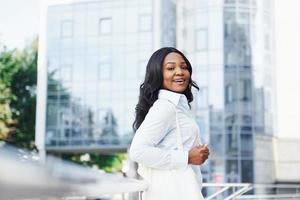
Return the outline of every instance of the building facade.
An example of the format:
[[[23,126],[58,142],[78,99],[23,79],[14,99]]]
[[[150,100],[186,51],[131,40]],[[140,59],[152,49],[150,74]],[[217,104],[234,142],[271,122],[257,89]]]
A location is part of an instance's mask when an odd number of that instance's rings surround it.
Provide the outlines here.
[[[203,134],[203,140],[211,145],[212,155],[204,170],[206,179],[215,182],[256,182],[255,169],[255,135],[266,135],[272,138],[274,131],[274,123],[276,110],[274,77],[274,55],[273,14],[274,6],[271,0],[258,1],[254,0],[197,0],[191,1],[179,0],[177,4],[178,13],[177,34],[178,49],[184,49],[194,66],[194,78],[200,87],[195,104],[195,114]]]
[[[273,2],[269,0],[152,0],[102,0],[90,1],[86,0],[50,1],[45,4],[40,38],[37,126],[37,145],[45,151],[58,151],[77,150],[82,152],[90,150],[95,151],[111,148],[126,150],[133,135],[131,126],[134,119],[134,109],[138,99],[139,86],[143,79],[147,60],[154,51],[163,46],[174,46],[186,53],[193,66],[193,79],[198,83],[200,90],[194,93],[195,99],[192,108],[200,128],[202,141],[209,144],[212,154],[209,161],[202,168],[205,181],[218,182],[255,182],[255,145],[254,134],[260,134],[272,137],[275,112],[274,91],[274,78],[273,13]]]
[[[174,2],[170,1],[134,0],[127,1],[121,0],[108,1],[104,0],[92,1],[83,0],[79,1],[56,1],[50,0],[44,2],[44,11],[42,15],[44,25],[40,35],[41,39],[40,52],[39,72],[40,81],[46,79],[47,81],[39,83],[38,107],[46,107],[47,110],[37,109],[37,144],[46,150],[64,151],[69,149],[81,151],[102,149],[115,148],[125,151],[129,144],[133,135],[132,125],[135,113],[134,109],[138,98],[139,87],[144,77],[146,64],[153,51],[162,46],[175,46],[176,24],[174,20],[176,16],[176,7]],[[167,11],[161,8],[168,7]],[[161,34],[168,31],[168,34]]]

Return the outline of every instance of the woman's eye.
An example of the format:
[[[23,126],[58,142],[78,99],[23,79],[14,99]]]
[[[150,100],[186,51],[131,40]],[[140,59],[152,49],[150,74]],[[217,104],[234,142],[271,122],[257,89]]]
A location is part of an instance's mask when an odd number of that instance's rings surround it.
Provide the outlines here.
[[[181,66],[181,69],[187,70],[189,68],[186,66]]]
[[[168,67],[167,70],[170,71],[174,70],[174,67]]]

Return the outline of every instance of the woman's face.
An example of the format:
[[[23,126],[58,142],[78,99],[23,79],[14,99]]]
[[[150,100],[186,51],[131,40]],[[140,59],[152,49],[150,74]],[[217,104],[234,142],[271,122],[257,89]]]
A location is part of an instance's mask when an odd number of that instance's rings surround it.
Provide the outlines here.
[[[164,59],[162,68],[163,80],[163,88],[166,89],[179,93],[183,93],[186,89],[189,83],[190,76],[190,72],[188,70],[188,65],[180,54],[172,52],[167,55]]]

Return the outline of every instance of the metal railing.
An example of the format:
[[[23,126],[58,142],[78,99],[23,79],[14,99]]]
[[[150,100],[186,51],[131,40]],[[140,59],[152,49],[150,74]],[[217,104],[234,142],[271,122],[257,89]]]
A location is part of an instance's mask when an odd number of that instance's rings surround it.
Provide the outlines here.
[[[212,194],[208,194],[205,199],[208,200],[217,200],[221,199],[224,200],[228,200],[232,199],[236,196],[243,194],[249,190],[250,187],[251,189],[251,184],[245,183],[203,183],[203,189],[206,190],[210,190],[210,192],[207,192]]]
[[[248,191],[254,193],[252,194],[245,194],[238,196],[234,197],[237,199],[287,199],[300,199],[300,185],[288,184],[254,184],[251,186],[251,190]]]
[[[271,199],[275,200],[280,199],[300,199],[300,185],[290,184],[253,184],[231,183],[223,183],[219,184],[213,183],[204,183],[203,186],[204,190],[209,189],[207,188],[212,188],[216,190],[212,194],[208,194],[205,199],[208,200],[228,200],[251,199],[256,199],[265,200]]]
[[[100,199],[119,200],[135,200],[139,198],[137,194],[147,189],[147,183],[143,181],[124,177],[120,174],[107,174],[55,158],[48,157],[46,163],[42,164],[36,154],[19,149],[6,147],[0,143],[0,199],[22,199],[27,198],[43,199],[53,197],[57,199],[72,200]],[[207,200],[228,200],[251,199],[300,199],[300,185],[292,184],[261,184],[239,183],[203,183],[203,193]]]

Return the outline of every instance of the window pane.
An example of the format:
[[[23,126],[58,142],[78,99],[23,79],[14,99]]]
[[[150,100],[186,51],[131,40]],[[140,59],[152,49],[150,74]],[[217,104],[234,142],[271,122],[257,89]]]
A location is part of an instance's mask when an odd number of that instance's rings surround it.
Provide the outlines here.
[[[211,133],[210,138],[211,151],[215,159],[216,157],[221,158],[222,158],[224,153],[223,146],[224,146],[223,139],[223,135],[221,134],[212,134]]]
[[[110,18],[101,18],[99,21],[99,34],[101,35],[106,34],[110,34],[112,31],[112,19]]]
[[[231,157],[237,157],[238,155],[238,136],[235,132],[235,134],[225,134],[226,136],[226,156]]]
[[[139,18],[139,31],[151,31],[152,27],[152,22],[151,15],[141,15]]]
[[[231,182],[235,183],[239,182],[238,169],[238,161],[236,160],[227,160],[226,163],[226,170],[227,178],[227,182]]]
[[[247,4],[248,5],[249,4],[249,0],[239,0],[239,3],[242,4]]]
[[[207,87],[204,87],[199,89],[198,104],[199,108],[206,108],[208,104],[208,98],[207,91]]]
[[[57,110],[57,104],[55,103],[48,103],[47,106],[47,118],[46,122],[47,126],[56,126],[57,124],[57,119],[58,115]]]
[[[241,156],[244,157],[252,157],[253,155],[253,142],[252,135],[248,134],[242,134],[240,135],[241,139]]]
[[[61,67],[61,80],[64,81],[71,81],[72,79],[72,65],[68,64],[67,64]]]
[[[265,34],[265,40],[264,44],[265,50],[270,50],[270,39],[268,38],[270,38],[269,35],[270,34]]]
[[[233,94],[232,85],[227,85],[225,89],[225,101],[226,103],[230,103],[233,102]]]
[[[207,31],[204,29],[199,29],[201,30],[196,30],[196,50],[200,51],[208,49],[207,48]]]
[[[235,3],[235,0],[225,0],[225,3]]]
[[[99,66],[99,80],[107,80],[111,79],[111,64],[107,63],[100,63]]]
[[[242,176],[241,175],[242,182],[247,183],[245,182],[249,183],[253,182],[253,175],[254,177],[253,170],[253,161],[251,160],[242,160],[241,166]]]
[[[242,81],[243,89],[243,93],[242,91],[243,96],[242,97],[242,101],[250,101],[251,99],[251,81],[249,80],[244,80]]]
[[[73,35],[73,22],[70,20],[64,20],[66,21],[62,21],[61,24],[61,37],[65,38],[72,37]]]
[[[138,74],[139,72],[138,76],[141,78],[144,78],[146,71],[147,61],[143,60],[144,61],[140,61],[139,64],[139,71]]]

